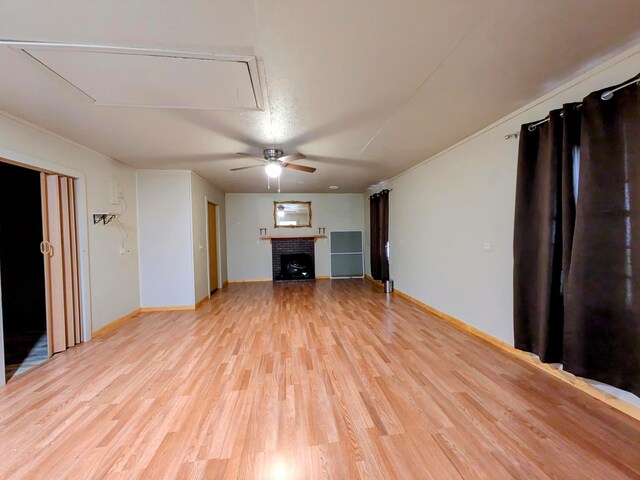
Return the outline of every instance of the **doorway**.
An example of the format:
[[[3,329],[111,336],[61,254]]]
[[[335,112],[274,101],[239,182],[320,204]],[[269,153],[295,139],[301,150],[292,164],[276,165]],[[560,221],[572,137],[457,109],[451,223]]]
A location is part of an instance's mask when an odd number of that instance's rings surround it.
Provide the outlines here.
[[[0,283],[2,287],[2,331],[4,339],[4,373],[6,381],[40,363],[48,358],[47,337],[45,278],[44,264],[40,248],[43,237],[43,217],[40,186],[40,172],[0,162]]]
[[[209,280],[209,286],[210,294],[214,292],[219,288],[218,279],[218,263],[217,240],[217,213],[216,211],[217,205],[207,201],[208,236]]]
[[[0,386],[20,374],[41,363],[56,353],[82,342],[81,288],[79,270],[77,220],[76,179],[20,166],[0,158]]]

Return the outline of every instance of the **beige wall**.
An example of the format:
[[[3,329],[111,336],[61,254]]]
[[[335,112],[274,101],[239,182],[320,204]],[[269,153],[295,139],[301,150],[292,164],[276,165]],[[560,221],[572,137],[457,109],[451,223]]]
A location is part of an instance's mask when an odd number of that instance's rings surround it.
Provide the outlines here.
[[[544,118],[551,109],[558,108],[564,103],[579,101],[592,91],[624,81],[640,72],[640,45],[596,68],[442,153],[389,181],[383,186],[394,189],[390,195],[390,230],[391,258],[390,271],[396,288],[501,340],[513,344],[512,270],[513,266],[512,249],[518,140],[504,140],[504,135],[518,131],[522,123]],[[372,192],[367,192],[364,212],[367,234],[367,252],[369,243],[368,195]],[[491,242],[491,251],[483,250],[483,243]],[[618,390],[617,395],[626,396]]]
[[[189,171],[181,170],[138,170],[136,174],[139,212],[140,248],[140,274],[141,306],[148,307],[188,306],[195,304],[191,204],[191,175]]]
[[[226,280],[225,200],[222,192],[194,173],[186,170],[137,170],[139,204],[141,261],[140,268],[142,307],[187,306],[193,305],[208,295],[207,200],[219,205],[219,263],[222,283]]]
[[[229,281],[264,279],[272,279],[270,242],[259,240],[259,228],[265,227],[270,235],[318,234],[318,227],[327,227],[327,235],[332,230],[363,230],[363,198],[361,194],[226,194],[226,213]],[[273,211],[273,202],[286,200],[312,201],[312,228],[274,228]],[[316,276],[328,276],[330,272],[328,239],[321,239],[316,242]]]
[[[0,156],[24,164],[80,178],[78,197],[81,274],[84,289],[83,304],[83,318],[89,322],[88,329],[94,331],[140,307],[137,240],[137,216],[135,175],[134,170],[118,162],[40,128],[0,110]],[[127,205],[127,209],[120,219],[128,235],[125,246],[129,253],[119,254],[123,236],[116,221],[107,225],[93,225],[91,216],[93,212],[111,211],[119,213],[124,211],[124,204],[110,205],[110,187],[112,178],[116,178]]]

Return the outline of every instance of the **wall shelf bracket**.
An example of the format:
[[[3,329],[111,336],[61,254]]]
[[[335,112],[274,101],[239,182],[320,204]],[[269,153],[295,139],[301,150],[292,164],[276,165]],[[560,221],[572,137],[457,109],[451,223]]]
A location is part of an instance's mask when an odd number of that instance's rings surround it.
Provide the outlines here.
[[[117,214],[109,213],[94,213],[93,216],[93,221],[94,225],[97,224],[102,223],[105,225],[109,224],[109,223],[117,217]]]

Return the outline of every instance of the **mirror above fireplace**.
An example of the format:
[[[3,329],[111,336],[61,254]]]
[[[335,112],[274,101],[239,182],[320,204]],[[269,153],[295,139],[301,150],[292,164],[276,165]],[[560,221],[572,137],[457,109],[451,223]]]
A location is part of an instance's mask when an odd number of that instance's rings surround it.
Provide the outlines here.
[[[311,222],[312,216],[311,205],[311,201],[286,201],[280,202],[274,201],[274,228],[309,228],[312,226]]]

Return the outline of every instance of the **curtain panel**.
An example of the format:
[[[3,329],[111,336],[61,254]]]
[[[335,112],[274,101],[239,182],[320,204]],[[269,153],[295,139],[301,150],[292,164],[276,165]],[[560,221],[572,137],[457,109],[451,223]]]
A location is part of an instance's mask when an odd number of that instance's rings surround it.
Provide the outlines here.
[[[536,353],[543,362],[559,362],[562,358],[563,326],[563,304],[561,292],[563,251],[562,206],[562,176],[563,164],[572,161],[564,158],[563,139],[567,128],[564,112],[560,109],[550,112],[548,121],[538,125],[534,123],[522,125],[520,136],[516,198],[514,240],[514,323],[515,347]]]
[[[370,196],[370,237],[371,241],[370,250],[371,274],[374,279],[381,281],[385,281],[389,279],[389,266],[387,252],[387,248],[389,233],[389,195],[390,191],[385,189],[380,192]]]
[[[516,347],[537,354],[543,362],[562,362],[566,370],[578,375],[601,381],[640,394],[640,277],[636,271],[640,263],[640,75],[629,81],[591,94],[578,104],[570,104],[549,113],[548,119],[521,126],[519,147],[514,234],[514,327]],[[615,89],[614,95],[602,95]]]
[[[605,90],[592,93],[583,101],[579,187],[570,269],[568,273],[565,296],[564,364],[567,371],[614,385],[640,395],[640,88],[638,83],[618,90],[608,101],[600,97]]]

